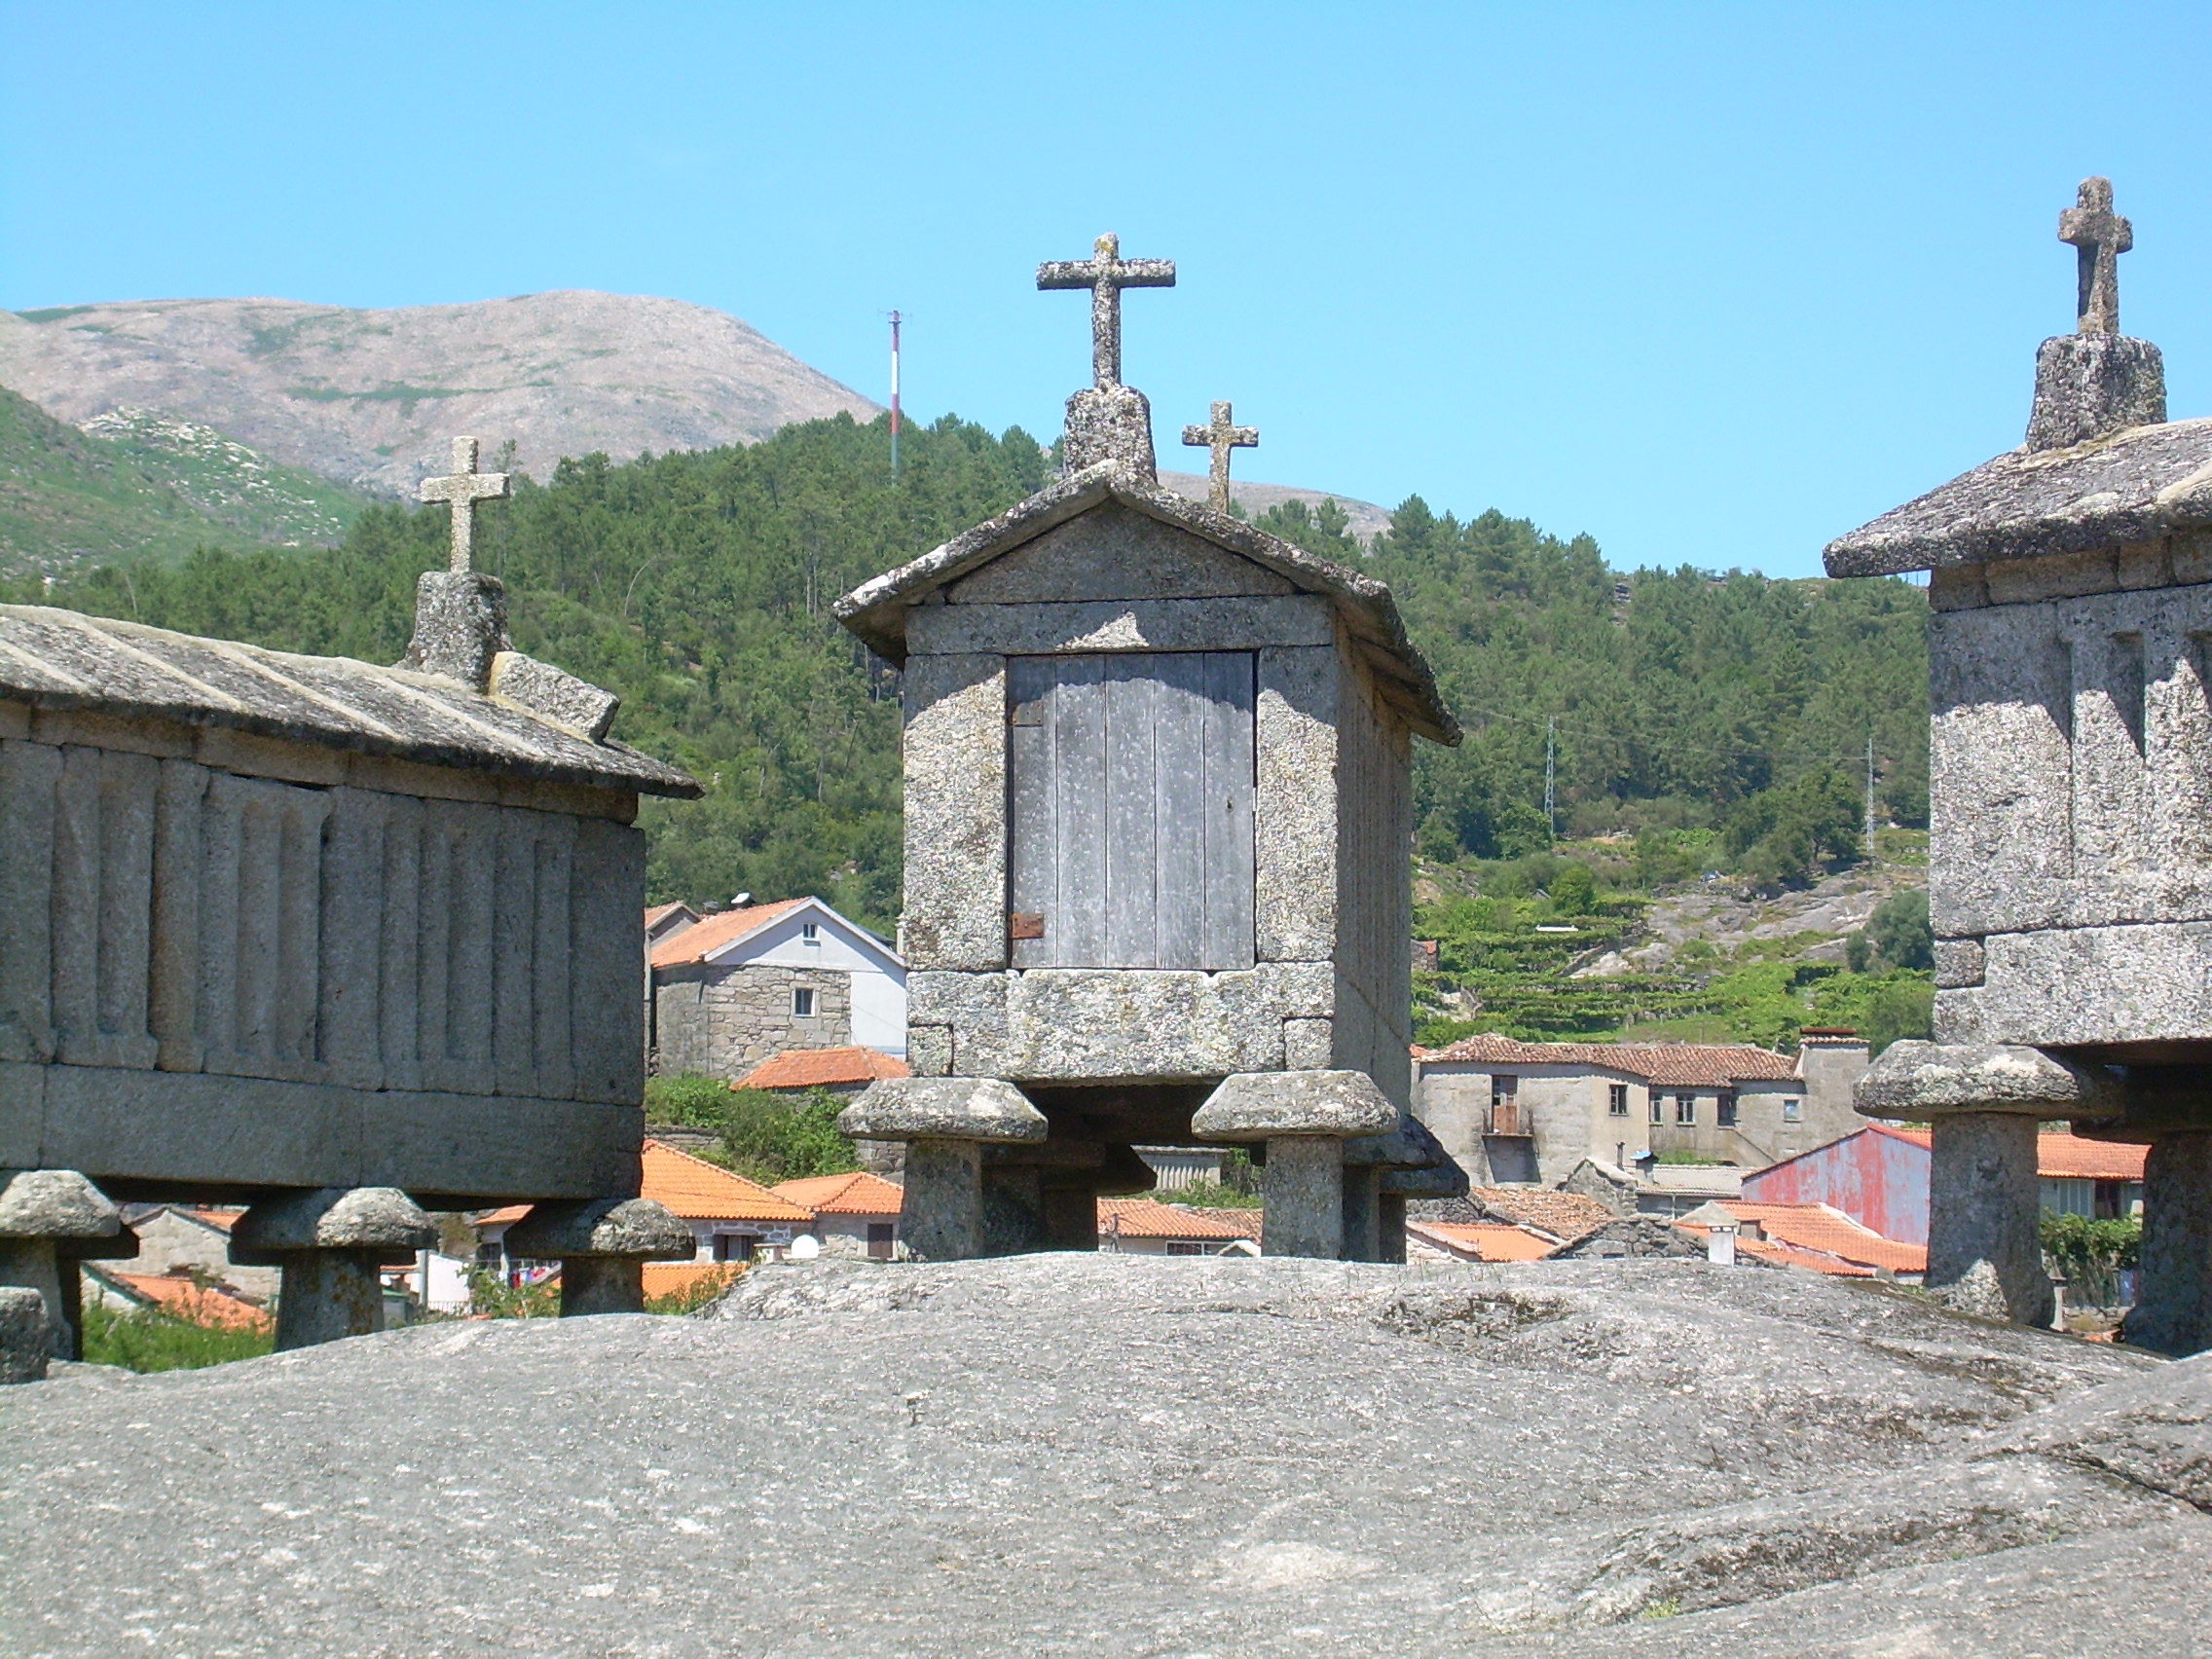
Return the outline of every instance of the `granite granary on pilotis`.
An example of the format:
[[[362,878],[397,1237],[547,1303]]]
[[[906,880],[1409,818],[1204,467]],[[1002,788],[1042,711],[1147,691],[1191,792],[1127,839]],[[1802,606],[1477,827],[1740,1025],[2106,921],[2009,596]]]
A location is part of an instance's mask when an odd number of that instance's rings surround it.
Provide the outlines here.
[[[844,596],[835,608],[842,623],[904,670],[905,903],[911,1078],[878,1083],[844,1115],[850,1133],[906,1142],[904,1237],[922,1255],[952,1259],[1042,1247],[1095,1248],[1095,1199],[1153,1185],[1132,1145],[1247,1144],[1265,1167],[1268,1252],[1373,1260],[1401,1251],[1405,1196],[1464,1189],[1464,1179],[1410,1115],[1410,744],[1459,738],[1384,586],[1159,488],[1145,397],[1121,382],[1121,290],[1173,284],[1169,261],[1123,259],[1109,235],[1090,260],[1044,265],[1039,286],[1091,291],[1094,383],[1069,399],[1061,479],[1006,513]]]
[[[2090,178],[2058,227],[2079,257],[2078,331],[2042,343],[2027,442],[1830,544],[1826,570],[1839,576],[1929,571],[1931,609],[1931,907],[1936,941],[1936,1042],[1896,1044],[1859,1086],[1862,1112],[1934,1122],[1929,1283],[1972,1309],[2037,1323],[2049,1317],[2052,1296],[2037,1240],[2036,1132],[2039,1120],[2071,1120],[2082,1133],[2149,1142],[2139,1299],[2124,1327],[2129,1342],[2177,1354],[2212,1347],[2212,715],[2204,642],[2212,633],[2212,420],[2168,421],[2158,349],[2119,332],[2118,256],[2134,244],[2106,179]]]
[[[8,1375],[28,1378],[79,1350],[79,1261],[134,1254],[119,1201],[247,1203],[231,1235],[234,1260],[282,1267],[277,1346],[291,1347],[380,1328],[379,1268],[433,1241],[426,1209],[531,1200],[543,1255],[562,1258],[567,1311],[637,1307],[641,1261],[693,1247],[688,1229],[636,1198],[642,1138],[642,836],[632,826],[640,793],[695,796],[689,778],[608,738],[615,698],[510,647],[500,583],[468,568],[473,510],[507,481],[476,470],[476,441],[459,440],[454,472],[423,487],[454,509],[452,569],[420,577],[414,642],[398,667],[308,657],[36,607],[0,607],[0,1310]]]

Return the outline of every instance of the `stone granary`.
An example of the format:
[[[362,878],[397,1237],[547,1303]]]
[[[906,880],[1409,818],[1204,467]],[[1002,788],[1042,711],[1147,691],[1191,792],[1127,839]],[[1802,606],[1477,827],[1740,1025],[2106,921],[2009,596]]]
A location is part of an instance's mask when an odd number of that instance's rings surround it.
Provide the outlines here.
[[[455,568],[421,576],[414,641],[400,667],[291,654],[51,608],[0,606],[0,1283],[39,1291],[57,1352],[76,1351],[77,1258],[132,1255],[115,1201],[250,1203],[232,1233],[233,1260],[281,1268],[280,1346],[376,1328],[378,1267],[433,1241],[424,1210],[538,1199],[541,1254],[571,1258],[564,1284],[578,1307],[621,1298],[653,1244],[659,1220],[619,1206],[637,1193],[642,1124],[642,836],[631,825],[640,794],[696,795],[689,778],[607,737],[616,699],[510,648],[500,583],[466,568],[469,511],[505,481],[474,472],[474,440],[462,440],[457,476],[424,487],[455,505]]]
[[[1932,709],[1931,894],[1936,956],[1936,1044],[1897,1044],[1860,1085],[1862,1112],[1934,1122],[1929,1283],[2026,1321],[2047,1317],[2052,1293],[2037,1248],[2037,1120],[2074,1120],[2080,1132],[2148,1142],[2140,1296],[2126,1326],[2128,1340],[2179,1354],[2212,1346],[2212,420],[2167,421],[2160,355],[2153,344],[2119,333],[2117,259],[2133,241],[2105,179],[2086,180],[2058,234],[2079,250],[2078,332],[2043,342],[2026,443],[1830,544],[1825,567],[1834,576],[1930,571]]]
[[[1269,1251],[1373,1260],[1402,1236],[1403,1193],[1463,1190],[1464,1179],[1410,1115],[1410,746],[1415,737],[1454,744],[1459,735],[1382,585],[1159,488],[1146,399],[1120,380],[1120,288],[1172,283],[1168,261],[1124,261],[1108,236],[1091,261],[1043,267],[1039,286],[1093,290],[1094,385],[1069,399],[1062,478],[1027,500],[838,601],[842,623],[904,671],[905,893],[901,945],[908,965],[910,1078],[876,1084],[843,1120],[861,1137],[906,1141],[904,1238],[921,1256],[959,1257],[1039,1247],[1095,1248],[1097,1198],[1148,1190],[1154,1178],[1131,1146],[1249,1142],[1266,1168]]]

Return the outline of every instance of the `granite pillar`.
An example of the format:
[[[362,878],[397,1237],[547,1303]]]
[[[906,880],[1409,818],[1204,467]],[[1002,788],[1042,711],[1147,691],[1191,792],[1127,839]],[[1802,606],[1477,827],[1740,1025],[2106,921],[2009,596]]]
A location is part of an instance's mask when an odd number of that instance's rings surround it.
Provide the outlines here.
[[[2145,1168],[2143,1228],[2136,1303],[2123,1320],[2122,1336],[2129,1345],[2179,1357],[2212,1348],[2212,1128],[2158,1131],[2151,1141]]]
[[[2048,1325],[2052,1294],[2039,1240],[2040,1199],[2037,1152],[2039,1120],[2025,1114],[1993,1111],[1948,1114],[1934,1120],[1931,1172],[1928,1288],[1959,1310],[2032,1325]]]
[[[644,1312],[643,1267],[646,1261],[690,1261],[697,1255],[697,1241],[689,1225],[650,1198],[607,1198],[538,1205],[508,1231],[503,1243],[511,1257],[561,1261],[561,1316]]]
[[[250,1207],[232,1229],[228,1254],[238,1266],[279,1266],[281,1274],[276,1313],[276,1346],[284,1350],[373,1333],[383,1329],[382,1266],[403,1266],[436,1243],[436,1226],[403,1192],[388,1188],[326,1188],[295,1192],[261,1200]]]
[[[1001,1080],[967,1077],[911,1077],[877,1081],[839,1116],[839,1129],[856,1139],[906,1142],[900,1236],[917,1258],[932,1260],[967,1259],[1041,1246],[1045,1230],[1038,1160],[993,1161],[986,1203],[985,1147],[1034,1148],[1048,1139],[1048,1122],[1016,1088]]]
[[[0,1170],[0,1284],[29,1291],[39,1296],[51,1357],[66,1359],[78,1357],[82,1350],[78,1317],[80,1291],[75,1251],[93,1249],[124,1235],[119,1211],[88,1178],[75,1170]]]
[[[987,1235],[982,1192],[981,1144],[976,1141],[917,1137],[907,1142],[900,1235],[915,1258],[933,1261],[973,1259],[986,1254]]]
[[[1263,1254],[1340,1260],[1346,1256],[1345,1171],[1340,1138],[1314,1135],[1286,1135],[1269,1138],[1263,1179],[1264,1214]]]

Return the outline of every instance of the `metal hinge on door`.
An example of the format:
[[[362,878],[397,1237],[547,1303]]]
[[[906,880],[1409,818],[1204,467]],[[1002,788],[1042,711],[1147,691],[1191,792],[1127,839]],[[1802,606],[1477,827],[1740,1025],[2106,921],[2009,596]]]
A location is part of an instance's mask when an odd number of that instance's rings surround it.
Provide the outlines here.
[[[1042,940],[1045,936],[1045,915],[1040,912],[1011,912],[1008,918],[1008,936],[1010,940]]]

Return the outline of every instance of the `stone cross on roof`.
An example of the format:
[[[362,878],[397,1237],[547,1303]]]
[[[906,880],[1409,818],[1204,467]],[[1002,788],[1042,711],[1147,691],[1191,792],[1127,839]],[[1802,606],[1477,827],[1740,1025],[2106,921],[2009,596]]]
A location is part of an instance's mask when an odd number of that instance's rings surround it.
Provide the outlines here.
[[[1040,264],[1037,279],[1039,289],[1090,288],[1093,298],[1094,384],[1099,387],[1121,385],[1121,289],[1128,287],[1170,287],[1176,282],[1174,262],[1156,259],[1122,260],[1117,236],[1110,232],[1096,239],[1094,257],[1088,261],[1056,261]]]
[[[2061,213],[2058,237],[2079,249],[2078,332],[2083,335],[2116,335],[2120,332],[2116,259],[2133,246],[2130,221],[2113,211],[2113,188],[2110,180],[2097,175],[2081,182],[2076,206]]]
[[[1258,447],[1260,435],[1255,427],[1234,425],[1230,400],[1212,402],[1210,424],[1206,425],[1186,425],[1181,440],[1185,445],[1211,449],[1209,503],[1218,511],[1227,512],[1231,505],[1230,485],[1231,451],[1235,447]]]
[[[474,513],[477,501],[509,496],[509,474],[478,472],[479,441],[476,437],[455,437],[452,448],[453,475],[424,479],[419,489],[421,501],[446,501],[451,507],[451,542],[450,571],[463,573],[471,569]]]

